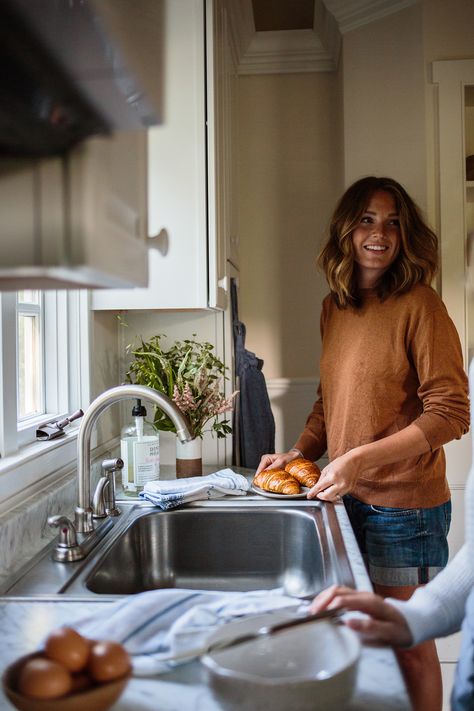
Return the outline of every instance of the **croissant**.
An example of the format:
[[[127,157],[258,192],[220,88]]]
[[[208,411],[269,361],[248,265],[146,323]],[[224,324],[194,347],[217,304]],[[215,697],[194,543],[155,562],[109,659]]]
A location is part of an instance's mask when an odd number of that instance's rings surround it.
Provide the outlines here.
[[[263,470],[253,478],[253,484],[264,490],[280,494],[292,495],[301,493],[301,487],[296,479],[283,469],[272,469],[270,470]]]
[[[302,458],[298,458],[291,461],[286,465],[285,470],[289,473],[302,485],[310,488],[316,484],[321,474],[319,467],[309,460]]]

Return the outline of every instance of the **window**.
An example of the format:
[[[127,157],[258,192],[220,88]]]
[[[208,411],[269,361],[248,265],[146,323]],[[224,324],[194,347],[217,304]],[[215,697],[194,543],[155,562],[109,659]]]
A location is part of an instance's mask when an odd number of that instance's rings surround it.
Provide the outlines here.
[[[83,386],[88,380],[88,297],[85,291],[51,291],[26,290],[15,293],[11,292],[0,293],[1,317],[0,408],[0,454],[3,459],[17,455],[25,444],[35,442],[36,430],[39,424],[61,417],[79,408],[88,398],[88,391]],[[5,461],[0,460],[0,472],[5,465]]]
[[[16,355],[17,367],[17,418],[19,425],[45,413],[44,396],[44,340],[43,336],[44,330],[43,320],[44,316],[44,294],[39,291],[22,291],[17,293],[17,351]]]

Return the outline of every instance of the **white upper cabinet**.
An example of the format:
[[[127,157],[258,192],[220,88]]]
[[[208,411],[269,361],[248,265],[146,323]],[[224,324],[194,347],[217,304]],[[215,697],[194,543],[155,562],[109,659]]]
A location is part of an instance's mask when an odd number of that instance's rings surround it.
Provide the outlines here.
[[[102,290],[93,292],[93,309],[190,309],[225,308],[227,299],[226,261],[229,255],[231,236],[230,219],[232,130],[230,129],[232,102],[230,98],[232,68],[228,46],[225,9],[221,0],[168,0],[165,4],[164,55],[163,124],[148,131],[148,252],[149,280],[147,288]]]

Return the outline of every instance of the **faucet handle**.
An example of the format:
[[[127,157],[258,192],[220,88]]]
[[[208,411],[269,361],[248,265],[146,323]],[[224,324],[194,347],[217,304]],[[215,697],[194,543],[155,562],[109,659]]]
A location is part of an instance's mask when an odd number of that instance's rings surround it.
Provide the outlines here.
[[[92,504],[92,515],[94,519],[100,518],[104,518],[107,516],[106,509],[105,493],[105,489],[110,486],[110,482],[108,476],[102,476],[99,480],[96,487],[93,497]]]
[[[59,528],[59,537],[58,542],[53,552],[53,559],[62,562],[70,562],[79,560],[85,557],[85,553],[77,541],[76,530],[74,524],[70,521],[68,517],[61,515],[55,515],[47,519],[48,525]]]

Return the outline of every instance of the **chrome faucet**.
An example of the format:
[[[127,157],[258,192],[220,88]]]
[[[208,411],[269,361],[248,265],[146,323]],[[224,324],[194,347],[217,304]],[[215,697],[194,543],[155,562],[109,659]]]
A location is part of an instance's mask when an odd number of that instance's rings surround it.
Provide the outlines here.
[[[100,414],[111,405],[123,400],[140,398],[150,401],[168,415],[176,427],[176,433],[181,442],[186,442],[193,439],[189,424],[186,417],[172,400],[162,393],[146,386],[131,384],[125,384],[108,389],[94,400],[86,411],[82,419],[78,434],[78,505],[75,510],[75,527],[77,532],[88,533],[94,530],[91,504],[90,445],[93,428]]]

